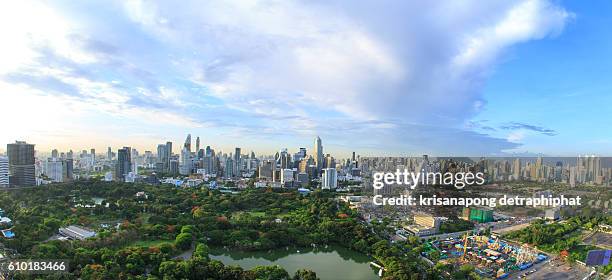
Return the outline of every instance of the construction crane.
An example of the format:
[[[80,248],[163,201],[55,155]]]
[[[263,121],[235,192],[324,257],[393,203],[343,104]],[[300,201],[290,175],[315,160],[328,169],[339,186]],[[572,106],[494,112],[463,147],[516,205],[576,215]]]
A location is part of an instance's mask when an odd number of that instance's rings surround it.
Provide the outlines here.
[[[462,261],[465,262],[465,260],[467,253],[468,238],[468,234],[467,233],[464,235],[464,239],[463,252]]]

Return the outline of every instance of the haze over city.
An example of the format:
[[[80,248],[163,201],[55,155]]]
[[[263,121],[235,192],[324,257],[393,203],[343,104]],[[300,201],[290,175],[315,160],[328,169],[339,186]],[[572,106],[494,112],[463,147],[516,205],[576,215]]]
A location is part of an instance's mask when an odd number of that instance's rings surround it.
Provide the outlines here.
[[[521,1],[439,1],[435,3],[326,2],[273,2],[215,1],[184,3],[131,1],[53,2],[16,1],[0,3],[0,28],[4,43],[0,47],[0,96],[3,106],[0,117],[5,120],[0,143],[28,140],[41,151],[114,147],[130,146],[142,150],[153,150],[158,142],[182,142],[187,133],[201,137],[202,143],[227,152],[238,146],[258,154],[270,154],[282,148],[312,147],[312,138],[319,134],[325,141],[325,150],[347,157],[352,150],[364,155],[448,154],[467,155],[544,154],[548,155],[611,154],[610,103],[611,18],[604,13],[612,4],[605,1],[590,3],[562,1]]]

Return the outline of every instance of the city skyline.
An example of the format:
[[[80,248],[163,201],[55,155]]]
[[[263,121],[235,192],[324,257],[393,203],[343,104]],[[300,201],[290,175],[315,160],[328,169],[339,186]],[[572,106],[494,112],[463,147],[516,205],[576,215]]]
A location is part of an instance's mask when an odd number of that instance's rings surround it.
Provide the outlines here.
[[[425,6],[417,2],[381,3],[357,2],[349,6],[334,2],[317,3],[285,2],[231,2],[185,3],[178,7],[170,3],[116,2],[25,2],[0,4],[0,27],[7,43],[0,47],[0,97],[5,105],[0,116],[7,121],[0,142],[28,141],[41,151],[119,148],[125,146],[154,151],[158,143],[181,143],[187,133],[200,137],[203,146],[211,145],[229,153],[235,147],[265,153],[310,146],[316,134],[325,140],[325,150],[346,158],[353,150],[362,155],[484,155],[541,154],[553,156],[612,155],[612,128],[604,120],[612,118],[608,80],[611,61],[609,29],[605,28],[612,20],[603,13],[611,4],[527,0],[512,2],[441,2]]]

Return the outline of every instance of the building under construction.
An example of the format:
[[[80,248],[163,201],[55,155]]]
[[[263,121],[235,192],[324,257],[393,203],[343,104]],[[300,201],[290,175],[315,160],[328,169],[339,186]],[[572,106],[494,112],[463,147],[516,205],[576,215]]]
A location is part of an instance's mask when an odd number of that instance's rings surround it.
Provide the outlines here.
[[[425,249],[423,253],[426,257],[431,256],[431,252],[437,251],[442,260],[453,260],[458,264],[464,264],[468,263],[474,266],[477,272],[483,276],[498,279],[503,279],[511,275],[513,272],[520,271],[530,268],[534,264],[546,260],[547,256],[536,251],[525,245],[521,246],[502,240],[495,236],[466,235],[461,239],[456,239],[450,238],[443,240],[432,241],[426,244]]]

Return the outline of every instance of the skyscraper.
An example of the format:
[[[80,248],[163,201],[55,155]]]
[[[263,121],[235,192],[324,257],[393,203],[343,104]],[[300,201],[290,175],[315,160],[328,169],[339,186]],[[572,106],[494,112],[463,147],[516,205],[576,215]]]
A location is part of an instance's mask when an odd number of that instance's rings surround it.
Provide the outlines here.
[[[47,159],[45,166],[44,174],[48,177],[54,182],[63,182],[63,169],[62,160],[55,157],[52,157]]]
[[[52,152],[52,156],[50,157],[54,158],[58,158],[58,151],[57,149],[53,149]]]
[[[234,163],[232,159],[230,158],[229,157],[226,161],[225,168],[225,178],[230,178],[234,177]]]
[[[519,158],[516,158],[513,163],[513,168],[512,166],[513,172],[513,179],[515,180],[519,180],[521,177],[521,162]]]
[[[0,188],[7,187],[9,187],[9,162],[8,157],[2,156],[0,156]]]
[[[199,152],[200,148],[200,138],[199,135],[196,139],[196,148],[195,152]]]
[[[337,172],[335,168],[327,168],[323,169],[323,172],[321,180],[321,188],[324,189],[336,189],[337,187]]]
[[[108,147],[107,150],[107,154],[106,156],[108,161],[111,161],[113,156],[112,150],[111,147]]]
[[[184,144],[184,148],[186,148],[190,153],[191,151],[191,136],[192,135],[188,134]]]
[[[193,160],[190,152],[187,146],[185,146],[181,152],[181,157],[182,163],[181,167],[179,171],[181,175],[189,175],[192,173],[193,165]]]
[[[92,165],[95,164],[96,160],[96,150],[94,148],[90,149],[90,150]]]
[[[158,144],[157,149],[157,158],[156,163],[157,171],[161,172],[165,172],[167,169],[167,165],[166,167],[167,161],[167,154],[166,145],[164,144]]]
[[[118,150],[117,156],[116,173],[116,177],[115,175],[116,180],[124,182],[126,177],[131,171],[132,164],[131,161],[131,148],[129,147],[125,147],[123,148]]]
[[[323,165],[323,148],[321,138],[317,136],[315,140],[314,147],[314,158],[317,169],[317,170],[321,170]]]
[[[242,164],[241,161],[241,148],[237,147],[235,148],[234,161],[235,169],[234,167],[235,174],[233,174],[239,176],[241,173]]]
[[[35,168],[35,159],[34,144],[28,144],[23,141],[17,141],[12,144],[7,144],[7,153],[9,161],[9,182],[11,186],[19,187],[36,185]]]
[[[167,155],[166,158],[166,162],[165,166],[167,169],[166,171],[172,174],[175,174],[171,171],[173,171],[171,167],[171,160],[173,151],[172,142],[168,142],[170,141],[166,142],[166,151]],[[178,167],[176,171],[178,172]],[[177,163],[178,165],[178,162]]]

